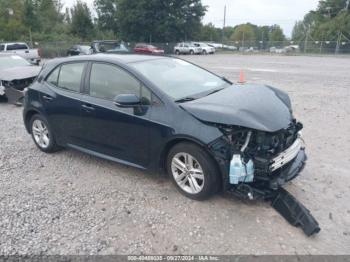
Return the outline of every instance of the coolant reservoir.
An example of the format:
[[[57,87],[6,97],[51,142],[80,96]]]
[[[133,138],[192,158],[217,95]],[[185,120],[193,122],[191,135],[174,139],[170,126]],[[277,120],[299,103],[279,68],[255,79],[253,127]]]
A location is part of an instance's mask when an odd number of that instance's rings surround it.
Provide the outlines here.
[[[254,176],[254,165],[252,160],[251,159],[246,163],[245,164],[240,154],[234,154],[230,163],[230,169],[229,174],[230,184],[237,184],[241,182],[253,182]]]

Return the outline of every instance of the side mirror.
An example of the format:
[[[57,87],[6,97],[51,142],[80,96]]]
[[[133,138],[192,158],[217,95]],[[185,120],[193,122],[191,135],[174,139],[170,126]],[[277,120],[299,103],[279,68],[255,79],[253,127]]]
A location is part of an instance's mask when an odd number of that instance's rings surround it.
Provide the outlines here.
[[[141,102],[139,97],[134,94],[120,94],[114,98],[114,102],[116,106],[121,107],[133,107],[141,105]]]

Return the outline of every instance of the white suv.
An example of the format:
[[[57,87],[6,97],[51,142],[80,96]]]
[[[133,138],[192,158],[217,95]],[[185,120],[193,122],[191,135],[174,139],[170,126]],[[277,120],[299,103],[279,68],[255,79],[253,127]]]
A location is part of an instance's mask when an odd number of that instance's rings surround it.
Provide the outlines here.
[[[214,54],[215,52],[215,48],[208,45],[209,44],[198,42],[194,42],[196,43],[192,43],[196,46],[201,48],[202,50],[202,54]]]
[[[202,53],[202,49],[200,47],[196,46],[192,43],[178,43],[174,48],[174,52],[176,55],[185,54],[192,54],[190,55],[196,54],[200,54]]]

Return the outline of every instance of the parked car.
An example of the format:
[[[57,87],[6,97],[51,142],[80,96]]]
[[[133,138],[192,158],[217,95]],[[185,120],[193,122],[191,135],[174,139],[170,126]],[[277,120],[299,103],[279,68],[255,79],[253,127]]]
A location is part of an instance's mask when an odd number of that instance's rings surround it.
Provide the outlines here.
[[[202,49],[202,54],[206,55],[207,54],[214,54],[215,52],[215,48],[211,46],[210,46],[207,44],[206,43],[194,42],[193,44],[197,47],[198,47]]]
[[[139,43],[140,44],[136,44],[134,49],[134,53],[145,54],[154,54],[161,55],[165,53],[166,52],[162,49],[155,46],[149,44],[145,44]]]
[[[174,48],[174,52],[176,55],[185,54],[192,54],[190,55],[196,54],[200,54],[202,53],[202,49],[201,48],[196,46],[192,43],[178,43]]]
[[[226,48],[226,50],[235,51],[239,49],[235,46],[229,45],[224,45],[221,47],[225,50]]]
[[[161,57],[138,55],[101,55],[83,56],[52,60],[46,64],[36,81],[29,88],[25,95],[24,124],[39,149],[48,153],[58,150],[62,147],[72,148],[92,155],[146,170],[165,170],[181,193],[193,199],[203,199],[213,194],[219,189],[225,190],[233,189],[252,199],[263,190],[277,190],[285,183],[296,177],[304,165],[306,158],[300,132],[302,125],[294,119],[290,99],[286,93],[275,88],[261,85],[234,85],[229,81],[186,61],[170,57]]]
[[[119,41],[111,40],[103,40],[101,41],[94,41],[91,46],[93,53],[112,53],[116,54],[125,53],[130,53],[130,51],[125,45],[125,44]]]
[[[223,48],[223,44],[219,43],[208,42],[207,44],[212,47],[213,47],[217,50],[218,49]]]
[[[15,54],[22,57],[27,60],[31,63],[37,65],[39,65],[41,60],[40,51],[40,49],[30,49],[28,45],[26,43],[20,42],[16,42],[14,43],[0,43],[0,53],[10,53]]]
[[[93,53],[93,51],[91,47],[90,46],[82,45],[75,45],[71,47],[67,50],[67,56],[85,55],[89,55]]]
[[[4,53],[5,54],[0,53],[0,96],[2,100],[6,99],[11,103],[20,104],[23,98],[24,94],[24,89],[28,87],[32,83],[39,73],[42,67],[32,65],[28,61],[23,58],[19,56],[14,54]]]
[[[270,53],[273,53],[282,54],[286,53],[286,50],[283,48],[270,47],[270,50],[269,48]]]

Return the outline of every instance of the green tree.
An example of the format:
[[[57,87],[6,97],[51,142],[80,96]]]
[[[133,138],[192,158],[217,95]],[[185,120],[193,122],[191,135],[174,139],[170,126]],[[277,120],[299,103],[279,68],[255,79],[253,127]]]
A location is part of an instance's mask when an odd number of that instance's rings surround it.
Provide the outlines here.
[[[279,25],[274,25],[270,27],[269,33],[268,37],[270,42],[279,42],[281,46],[285,40],[285,36],[283,32],[283,31]]]
[[[324,0],[320,1],[317,9],[306,14],[303,20],[296,23],[293,30],[292,39],[299,42],[305,40],[307,35],[311,39],[323,41],[325,40],[332,41],[337,41],[339,34],[344,36],[350,37],[350,6],[347,0]]]
[[[199,36],[201,25],[201,18],[204,16],[206,9],[202,4],[200,0],[170,0],[166,1],[160,0],[119,0],[117,11],[117,18],[122,38],[133,41],[173,42],[172,41],[196,39],[195,38]]]
[[[10,41],[14,39],[23,39],[28,35],[26,34],[27,30],[23,24],[23,4],[22,0],[1,0],[0,3],[0,40]]]
[[[94,3],[97,15],[97,21],[99,29],[103,30],[104,31],[112,31],[116,36],[118,32],[118,30],[117,9],[119,0],[95,0]]]
[[[256,41],[257,37],[256,33],[255,28],[252,24],[248,23],[246,24],[242,24],[235,27],[234,32],[231,37],[232,42],[233,41],[248,42],[252,42]]]
[[[91,17],[91,13],[86,3],[82,2],[81,0],[77,0],[76,4],[75,5],[71,10],[71,32],[76,35],[82,39],[88,39],[88,37],[92,35],[93,31],[93,25]]]
[[[63,23],[64,17],[63,13],[62,15],[61,13],[62,5],[60,1],[48,0],[37,0],[37,5],[38,11],[37,11],[40,22],[40,29],[39,27],[40,32],[47,34],[53,33],[54,31],[58,29],[57,27],[58,25]]]
[[[221,29],[216,28],[212,23],[209,23],[209,24],[202,26],[201,29],[199,40],[204,41],[212,41],[216,42],[221,41]]]

